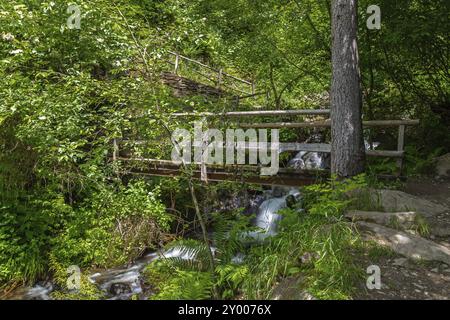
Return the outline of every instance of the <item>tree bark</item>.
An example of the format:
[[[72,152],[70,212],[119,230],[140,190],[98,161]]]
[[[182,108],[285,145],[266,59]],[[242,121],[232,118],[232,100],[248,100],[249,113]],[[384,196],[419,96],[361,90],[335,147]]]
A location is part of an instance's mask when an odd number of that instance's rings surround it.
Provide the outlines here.
[[[365,171],[365,152],[362,122],[362,101],[357,40],[357,0],[333,0],[332,5],[332,72],[331,105],[332,147],[332,173],[341,178],[352,177]]]

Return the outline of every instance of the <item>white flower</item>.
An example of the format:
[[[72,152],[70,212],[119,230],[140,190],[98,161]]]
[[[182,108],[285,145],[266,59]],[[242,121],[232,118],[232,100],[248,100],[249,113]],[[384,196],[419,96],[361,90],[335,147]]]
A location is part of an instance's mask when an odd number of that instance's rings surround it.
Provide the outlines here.
[[[3,34],[5,33],[2,34],[2,39],[6,41],[11,41],[15,39],[15,37],[10,33]]]
[[[102,38],[97,38],[97,40],[96,38],[97,42],[102,43],[104,42],[104,39]]]
[[[13,50],[9,52],[11,55],[15,55],[19,54],[23,52],[23,50],[19,49],[15,49],[17,50]]]
[[[37,119],[41,120],[45,120],[48,118],[45,116],[39,116],[39,118]]]

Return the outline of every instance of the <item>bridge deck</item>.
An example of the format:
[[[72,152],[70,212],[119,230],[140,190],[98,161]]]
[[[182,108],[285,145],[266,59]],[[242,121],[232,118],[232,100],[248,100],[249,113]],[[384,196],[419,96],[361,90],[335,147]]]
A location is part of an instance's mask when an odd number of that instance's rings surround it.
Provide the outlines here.
[[[206,175],[208,181],[237,181],[261,185],[272,185],[301,186],[313,184],[330,176],[329,171],[323,170],[297,170],[289,168],[280,168],[277,175],[271,176],[262,176],[258,173],[262,167],[246,165],[206,165]],[[125,170],[120,173],[125,174],[134,174],[165,177],[173,177],[182,175],[185,171],[182,164],[167,160],[144,159],[138,158],[117,158],[116,160],[123,161]],[[194,178],[201,179],[201,164],[189,164],[188,169]]]

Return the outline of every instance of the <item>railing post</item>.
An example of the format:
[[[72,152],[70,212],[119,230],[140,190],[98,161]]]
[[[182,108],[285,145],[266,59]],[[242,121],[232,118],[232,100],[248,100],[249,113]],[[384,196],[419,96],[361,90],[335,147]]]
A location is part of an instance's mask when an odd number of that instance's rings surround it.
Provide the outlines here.
[[[179,62],[179,58],[180,58],[178,54],[176,54],[175,57],[175,62],[174,73],[177,74],[178,74]]]
[[[404,125],[400,125],[399,127],[398,138],[398,142],[397,151],[402,152],[404,152],[405,136],[405,130],[406,126]],[[404,154],[403,153],[402,157],[397,160],[398,174],[398,176],[401,176],[403,171]]]
[[[222,82],[223,70],[221,69],[219,69],[218,74],[218,82],[217,86],[219,90],[221,87]]]
[[[113,162],[116,162],[119,155],[119,148],[118,143],[116,138],[114,138],[113,141]]]

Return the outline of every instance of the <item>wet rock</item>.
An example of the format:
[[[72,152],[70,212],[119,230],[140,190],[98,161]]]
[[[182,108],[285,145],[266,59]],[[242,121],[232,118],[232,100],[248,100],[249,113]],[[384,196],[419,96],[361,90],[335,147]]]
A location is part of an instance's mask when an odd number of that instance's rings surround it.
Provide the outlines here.
[[[298,202],[294,195],[288,195],[286,198],[286,205],[287,207],[293,209],[291,208],[295,208],[295,207]]]
[[[420,237],[416,235],[411,235],[401,231],[396,230],[372,223],[362,222],[357,222],[358,228],[363,231],[365,237],[376,242],[381,245],[389,247],[394,251],[409,258],[431,261],[439,261],[448,264],[450,263],[450,248],[448,247]]]
[[[287,187],[279,186],[274,186],[272,190],[272,193],[273,197],[279,198],[284,196],[289,193],[291,188]]]
[[[450,178],[450,153],[447,154],[440,157],[436,158],[436,172],[438,177],[441,178]]]
[[[430,231],[432,235],[436,237],[445,238],[450,237],[450,223],[445,221],[435,219],[429,221]]]
[[[381,207],[386,212],[408,212],[413,211],[425,217],[433,217],[450,211],[450,209],[446,206],[429,201],[407,193],[395,190],[389,190],[361,189],[351,191],[347,196],[354,197],[369,198],[370,204],[374,207]]]
[[[128,284],[122,283],[113,283],[110,288],[109,291],[111,294],[115,296],[124,294],[128,294],[132,292],[131,288]]]

